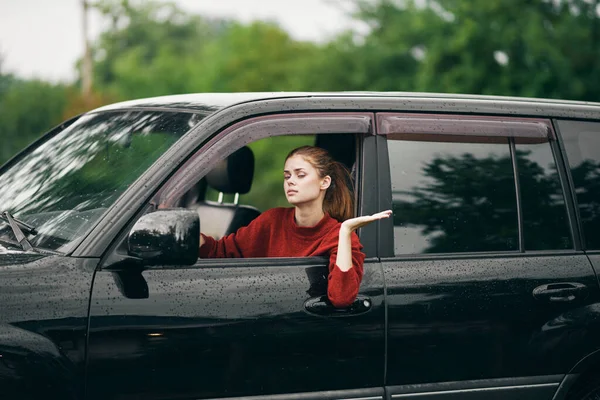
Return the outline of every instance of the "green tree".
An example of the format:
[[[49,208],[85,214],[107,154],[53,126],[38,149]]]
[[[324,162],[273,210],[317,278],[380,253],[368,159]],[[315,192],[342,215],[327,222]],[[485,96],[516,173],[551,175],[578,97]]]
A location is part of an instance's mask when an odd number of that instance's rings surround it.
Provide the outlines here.
[[[598,10],[599,0],[580,0],[558,1],[536,0],[525,2],[510,0],[491,0],[484,2],[473,2],[453,0],[355,0],[357,18],[369,25],[371,31],[360,41],[353,39],[345,41],[347,49],[337,46],[330,59],[332,69],[343,75],[347,70],[353,75],[349,78],[338,78],[334,89],[344,89],[342,85],[349,85],[351,89],[372,90],[404,90],[545,97],[587,100],[597,100],[600,87],[600,31]]]
[[[261,22],[246,25],[225,20],[213,20],[185,13],[171,3],[114,1],[103,1],[99,7],[113,22],[110,28],[102,34],[95,48],[95,86],[108,90],[122,99],[191,92],[211,92],[293,90],[302,89],[303,82],[299,78],[305,62],[316,48],[311,44],[295,41],[277,25]]]
[[[3,96],[13,83],[14,83],[15,79],[12,74],[8,74],[4,73],[3,66],[4,61],[4,57],[0,52],[0,100],[1,100]]]
[[[99,10],[112,20],[112,25],[101,36],[94,48],[94,57],[95,87],[107,90],[123,99],[136,98],[190,92],[190,78],[199,72],[200,65],[194,66],[193,59],[197,60],[201,51],[227,24],[223,21],[212,21],[193,15],[188,15],[171,3],[115,1],[101,1],[98,6]]]
[[[229,25],[227,30],[208,45],[202,53],[199,61],[204,68],[199,69],[197,77],[202,77],[203,83],[198,83],[199,88],[214,92],[305,90],[310,87],[310,81],[304,79],[303,73],[309,66],[318,49],[314,44],[294,40],[283,30],[275,24],[262,22],[255,22],[249,25],[234,23]]]
[[[66,103],[66,91],[64,85],[55,85],[38,80],[26,81],[16,80],[9,76],[4,81],[5,88],[2,88],[2,82],[4,78],[0,78],[0,137],[2,144],[0,151],[0,164],[2,164],[20,150],[54,126],[61,122],[63,109]]]

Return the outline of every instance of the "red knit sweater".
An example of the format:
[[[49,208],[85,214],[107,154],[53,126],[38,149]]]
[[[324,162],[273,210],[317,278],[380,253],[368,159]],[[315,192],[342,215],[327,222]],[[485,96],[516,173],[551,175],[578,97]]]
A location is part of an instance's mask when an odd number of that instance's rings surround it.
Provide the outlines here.
[[[329,256],[328,297],[332,304],[337,307],[344,307],[350,305],[356,298],[363,274],[363,264],[365,256],[361,251],[362,246],[356,233],[352,232],[352,268],[344,273],[335,263],[337,255],[338,237],[341,223],[326,214],[315,227],[300,227],[296,226],[294,208],[274,208],[263,213],[247,226],[219,240],[203,235],[205,242],[199,249],[199,257],[204,258],[242,258],[265,257],[296,257]]]

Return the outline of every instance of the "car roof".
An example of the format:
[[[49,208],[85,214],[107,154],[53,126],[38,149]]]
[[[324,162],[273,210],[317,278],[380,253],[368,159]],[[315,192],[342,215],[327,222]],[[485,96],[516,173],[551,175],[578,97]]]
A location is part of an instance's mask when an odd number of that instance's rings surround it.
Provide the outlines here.
[[[245,92],[241,93],[203,93],[172,95],[132,100],[112,104],[98,108],[92,112],[109,111],[114,111],[126,109],[164,109],[210,114],[214,112],[234,105],[265,100],[288,99],[309,99],[322,100],[329,99],[333,101],[343,99],[348,100],[375,101],[379,104],[399,102],[404,103],[418,102],[422,104],[430,99],[436,106],[431,109],[439,112],[445,104],[455,111],[468,108],[479,103],[487,105],[488,110],[496,103],[498,108],[513,114],[524,107],[530,110],[535,106],[536,114],[543,114],[547,111],[548,116],[556,114],[556,110],[560,109],[560,116],[566,116],[572,111],[575,117],[585,111],[592,113],[588,117],[600,117],[600,103],[568,100],[502,96],[414,92]]]
[[[310,97],[312,93],[280,92],[244,92],[242,93],[202,93],[171,95],[125,101],[101,107],[93,111],[101,111],[136,108],[163,108],[192,111],[205,111],[212,112],[237,104],[261,100],[283,98],[306,97]]]

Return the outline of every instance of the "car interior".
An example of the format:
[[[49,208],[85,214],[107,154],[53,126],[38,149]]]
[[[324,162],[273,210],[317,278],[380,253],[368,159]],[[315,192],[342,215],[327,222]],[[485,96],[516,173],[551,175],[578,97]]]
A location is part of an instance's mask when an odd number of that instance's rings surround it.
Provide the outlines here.
[[[199,214],[203,233],[214,238],[219,239],[247,225],[254,219],[260,215],[261,211],[255,205],[240,202],[240,197],[251,192],[256,179],[261,179],[261,175],[270,172],[262,170],[256,171],[256,165],[255,154],[249,146],[243,146],[221,161],[204,177],[180,198],[177,205],[184,208],[195,209]],[[323,134],[314,136],[314,145],[325,149],[338,161],[342,162],[351,173],[353,185],[356,181],[357,137],[352,134]],[[208,192],[219,192],[217,201],[209,199]],[[233,201],[229,202],[224,201],[226,195],[233,196]],[[294,148],[286,149],[284,156]],[[274,167],[282,170],[282,164]]]

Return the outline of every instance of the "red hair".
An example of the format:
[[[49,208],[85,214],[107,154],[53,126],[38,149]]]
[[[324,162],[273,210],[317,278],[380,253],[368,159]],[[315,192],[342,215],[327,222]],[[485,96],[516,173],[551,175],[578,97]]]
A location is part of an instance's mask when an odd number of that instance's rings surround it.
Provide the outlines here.
[[[332,217],[341,222],[353,217],[354,212],[353,189],[352,179],[348,170],[343,164],[337,161],[323,148],[312,146],[302,146],[291,151],[286,158],[286,162],[290,157],[298,155],[302,157],[316,169],[320,177],[330,176],[331,180],[331,184],[326,191],[323,206],[323,210]]]

